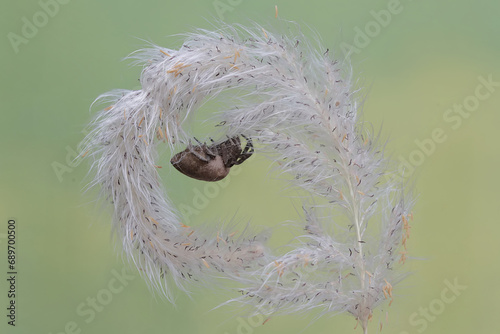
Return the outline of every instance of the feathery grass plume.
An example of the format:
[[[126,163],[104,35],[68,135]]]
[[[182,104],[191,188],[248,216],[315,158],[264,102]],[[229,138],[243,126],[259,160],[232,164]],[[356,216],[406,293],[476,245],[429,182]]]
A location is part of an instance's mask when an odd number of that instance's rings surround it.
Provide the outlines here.
[[[345,61],[333,60],[328,51],[314,49],[301,32],[290,33],[290,37],[274,35],[260,27],[226,26],[216,31],[199,30],[187,36],[181,48],[176,50],[154,46],[134,53],[131,57],[144,66],[140,79],[142,88],[137,91],[115,91],[99,97],[110,106],[101,111],[91,125],[93,129],[86,139],[86,149],[94,160],[95,179],[91,185],[101,185],[102,195],[114,205],[113,227],[123,244],[124,251],[146,275],[152,285],[168,296],[172,288],[166,285],[170,277],[182,289],[188,281],[207,281],[207,277],[222,276],[235,280],[241,287],[242,296],[231,300],[256,306],[256,312],[267,314],[296,312],[318,308],[327,313],[347,312],[353,315],[365,331],[375,307],[386,300],[392,301],[392,286],[403,277],[396,269],[405,258],[412,201],[403,187],[390,178],[391,166],[373,132],[360,119],[349,66]],[[157,146],[166,143],[174,150],[194,136],[185,129],[191,117],[205,100],[231,91],[227,109],[214,115],[219,125],[214,130],[220,137],[243,135],[259,143],[255,152],[268,155],[292,184],[310,193],[323,204],[313,205],[304,200],[304,234],[291,243],[292,251],[276,256],[264,246],[265,238],[249,231],[235,238],[229,231],[204,232],[184,225],[180,216],[169,200],[157,172]]]

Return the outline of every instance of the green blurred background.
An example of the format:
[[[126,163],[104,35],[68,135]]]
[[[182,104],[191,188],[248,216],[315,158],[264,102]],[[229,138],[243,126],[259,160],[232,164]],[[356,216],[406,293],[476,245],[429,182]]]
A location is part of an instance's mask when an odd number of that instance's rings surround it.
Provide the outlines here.
[[[1,333],[359,333],[352,317],[343,315],[314,320],[314,315],[274,317],[263,326],[246,326],[226,308],[209,311],[229,297],[206,289],[195,290],[191,300],[179,293],[176,307],[153,295],[136,271],[123,262],[118,244],[110,238],[110,211],[96,209],[94,193],[82,194],[89,164],[70,165],[84,128],[91,118],[90,105],[99,94],[115,88],[137,89],[140,69],[120,60],[149,41],[174,49],[181,45],[180,37],[171,36],[201,27],[210,28],[214,19],[243,23],[253,21],[272,27],[277,4],[280,17],[310,27],[321,36],[324,44],[343,58],[342,45],[354,45],[352,60],[354,71],[366,89],[363,113],[377,127],[383,125],[384,134],[390,138],[388,149],[398,161],[412,161],[417,166],[412,174],[419,195],[409,245],[412,258],[407,265],[414,274],[395,288],[395,301],[386,313],[376,312],[369,332],[378,332],[380,320],[384,322],[383,333],[500,333],[499,316],[500,237],[499,162],[500,86],[493,87],[488,97],[480,101],[467,116],[445,120],[452,106],[471,102],[482,77],[500,81],[500,19],[500,2],[490,1],[351,1],[246,0],[186,1],[60,1],[57,11],[42,4],[51,2],[3,0],[0,6],[1,57],[0,188],[0,230],[2,278],[6,273],[6,238],[8,218],[15,218],[18,225],[18,315],[15,329],[6,325],[7,289],[5,278],[0,279]],[[281,190],[282,184],[268,176],[268,162],[256,156],[244,164],[245,172],[233,177],[203,211],[191,217],[191,225],[231,218],[234,214],[257,225],[273,226],[298,217],[294,206]],[[205,191],[205,184],[180,178],[164,167],[162,174],[175,203],[190,203],[195,190]],[[41,26],[20,44],[14,47],[8,37],[23,35],[23,25],[36,19]],[[110,295],[109,283],[125,268],[130,268],[121,289]],[[450,303],[445,281],[465,286]],[[387,24],[376,21],[377,13],[389,9],[393,12]],[[88,302],[97,297],[107,302],[92,314]],[[445,142],[428,144],[435,130],[440,129]],[[427,154],[416,144],[427,141]],[[290,236],[284,235],[273,241],[285,243]]]

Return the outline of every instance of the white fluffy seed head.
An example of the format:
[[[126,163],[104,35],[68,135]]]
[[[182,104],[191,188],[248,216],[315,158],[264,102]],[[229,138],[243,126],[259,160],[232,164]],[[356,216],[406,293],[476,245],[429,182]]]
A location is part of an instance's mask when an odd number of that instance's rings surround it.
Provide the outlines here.
[[[217,31],[200,30],[188,36],[180,49],[176,50],[153,46],[135,53],[130,57],[144,65],[140,80],[142,88],[137,91],[115,91],[101,96],[99,100],[110,104],[98,114],[86,139],[86,149],[94,159],[95,185],[100,185],[103,196],[114,205],[113,227],[122,240],[124,250],[154,286],[168,295],[167,280],[172,279],[181,288],[187,281],[206,281],[207,277],[223,275],[241,283],[242,298],[233,299],[256,306],[259,313],[303,311],[320,307],[326,312],[350,312],[365,326],[375,306],[392,296],[392,283],[399,279],[394,269],[408,237],[411,202],[395,181],[384,177],[390,172],[380,144],[359,120],[356,91],[352,83],[349,64],[332,59],[328,52],[313,50],[303,35],[297,34],[292,37],[274,35],[260,27],[226,26]],[[223,137],[244,135],[259,143],[257,153],[268,155],[294,186],[300,187],[327,203],[319,207],[304,204],[304,235],[291,244],[295,249],[283,255],[272,255],[264,245],[265,239],[249,232],[236,236],[229,230],[206,232],[184,225],[182,218],[167,197],[157,172],[157,145],[169,145],[173,151],[193,137],[186,129],[190,119],[204,101],[229,91],[232,98],[227,101],[227,109],[216,114],[214,132]],[[338,222],[334,220],[339,214],[345,217]]]

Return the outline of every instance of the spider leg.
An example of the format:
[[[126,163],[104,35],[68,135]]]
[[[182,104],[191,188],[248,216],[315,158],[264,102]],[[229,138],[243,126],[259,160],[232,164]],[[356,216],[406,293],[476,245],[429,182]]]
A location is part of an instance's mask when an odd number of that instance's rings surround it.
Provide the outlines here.
[[[210,146],[206,146],[206,143],[204,143],[205,147],[205,152],[213,158],[215,158],[219,153],[218,145],[216,145],[214,140],[210,137],[209,138],[212,143]]]
[[[242,151],[240,155],[236,160],[234,164],[234,165],[238,165],[242,163],[252,156],[252,155],[254,152],[253,143],[251,139],[252,138],[247,138],[246,136],[242,135],[247,141],[245,148]]]
[[[211,161],[215,155],[211,154],[212,153],[208,148],[205,143],[201,143],[198,139],[194,137],[194,139],[201,145],[195,146],[193,146],[190,141],[188,147],[190,153],[191,153],[195,156],[202,161],[207,162]],[[200,152],[196,150],[196,148],[200,148],[202,152],[206,153],[204,154],[206,155],[201,154]]]
[[[207,146],[208,145],[204,142],[205,143],[201,143],[198,139],[194,137],[194,139],[198,142],[199,146],[205,154],[209,156],[212,160],[214,158],[219,154],[215,145]],[[213,139],[210,138],[211,141],[214,142]]]
[[[248,155],[246,154],[252,155],[254,153],[254,149],[252,139],[247,137],[243,135],[242,135],[247,141],[246,145],[243,151],[242,150],[242,155]]]
[[[204,144],[195,137],[193,137],[194,139],[200,146]]]
[[[211,158],[201,154],[195,150],[193,149],[191,149],[190,152],[191,153],[197,158],[202,161],[207,162],[208,162],[212,160]]]

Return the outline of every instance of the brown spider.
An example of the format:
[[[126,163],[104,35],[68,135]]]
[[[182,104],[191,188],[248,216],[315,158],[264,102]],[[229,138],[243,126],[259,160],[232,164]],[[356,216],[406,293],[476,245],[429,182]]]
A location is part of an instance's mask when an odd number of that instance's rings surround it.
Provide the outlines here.
[[[199,145],[193,146],[190,142],[185,150],[174,155],[169,162],[179,171],[187,176],[198,180],[207,181],[219,181],[227,176],[232,166],[241,164],[254,153],[252,140],[242,135],[247,141],[245,148],[242,150],[239,136],[235,136],[221,143],[208,146],[204,143],[200,142],[195,138]]]

